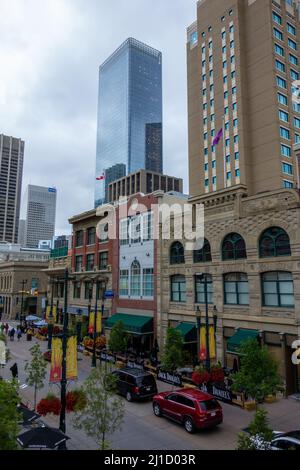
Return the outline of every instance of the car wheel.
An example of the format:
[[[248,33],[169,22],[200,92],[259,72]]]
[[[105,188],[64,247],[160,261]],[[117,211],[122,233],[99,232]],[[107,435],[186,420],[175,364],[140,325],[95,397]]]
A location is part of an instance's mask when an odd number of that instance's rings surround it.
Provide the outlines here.
[[[192,419],[190,417],[186,417],[188,418],[185,418],[184,423],[184,427],[187,432],[192,434],[193,433],[195,432],[195,426]]]
[[[156,402],[154,402],[153,405],[153,411],[155,415],[155,416],[159,417],[163,416],[162,415],[161,409],[158,403]]]
[[[133,400],[131,392],[128,391],[126,394],[126,399],[129,403],[130,402]]]

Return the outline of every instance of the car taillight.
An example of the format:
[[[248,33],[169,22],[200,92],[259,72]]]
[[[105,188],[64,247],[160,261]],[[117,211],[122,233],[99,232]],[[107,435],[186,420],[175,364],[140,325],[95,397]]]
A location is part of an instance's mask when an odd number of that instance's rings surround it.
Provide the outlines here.
[[[134,387],[133,390],[134,393],[139,394],[140,392],[140,388],[138,387]]]

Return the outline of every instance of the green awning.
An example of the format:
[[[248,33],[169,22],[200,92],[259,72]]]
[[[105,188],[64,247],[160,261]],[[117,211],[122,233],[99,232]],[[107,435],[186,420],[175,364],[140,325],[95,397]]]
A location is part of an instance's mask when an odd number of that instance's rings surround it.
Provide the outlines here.
[[[183,338],[184,343],[192,343],[197,342],[197,332],[196,325],[194,324],[182,322],[183,323],[178,324],[175,329],[176,330],[180,332]]]
[[[259,331],[256,330],[240,329],[228,340],[227,341],[227,352],[229,353],[238,354],[238,350],[242,343],[250,339],[257,339],[259,335]]]
[[[139,334],[146,334],[153,333],[153,319],[152,317],[136,315],[117,313],[108,318],[105,322],[105,328],[111,328],[121,320],[125,329],[128,333]]]

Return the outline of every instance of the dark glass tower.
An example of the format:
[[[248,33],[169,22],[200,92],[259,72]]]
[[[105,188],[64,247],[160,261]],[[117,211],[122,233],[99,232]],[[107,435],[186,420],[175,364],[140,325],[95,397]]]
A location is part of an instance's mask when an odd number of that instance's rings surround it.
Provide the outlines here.
[[[96,170],[96,177],[103,177],[96,181],[95,192],[95,206],[106,202],[108,185],[113,181],[140,169],[145,169],[162,173],[163,169],[162,154],[162,53],[132,38],[128,38],[100,67],[99,76],[99,92],[98,115]]]

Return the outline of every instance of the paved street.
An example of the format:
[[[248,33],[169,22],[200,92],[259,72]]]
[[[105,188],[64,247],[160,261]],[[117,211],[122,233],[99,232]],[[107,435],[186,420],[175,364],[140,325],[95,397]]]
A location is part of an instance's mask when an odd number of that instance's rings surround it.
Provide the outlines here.
[[[158,418],[153,415],[151,402],[127,403],[124,398],[126,410],[123,428],[112,436],[112,446],[114,450],[199,450],[234,449],[236,445],[237,434],[248,425],[252,418],[254,412],[249,412],[234,406],[223,404],[224,418],[223,424],[214,430],[202,431],[190,436],[182,427],[164,418]],[[300,402],[283,399],[274,404],[265,405],[269,412],[270,420],[273,429],[286,431],[300,428]],[[0,371],[3,378],[10,378],[11,374],[9,369],[14,362],[18,363],[20,386],[25,383],[24,365],[26,360],[30,357],[29,349],[37,342],[41,345],[42,350],[46,350],[48,342],[41,342],[35,339],[31,342],[27,342],[24,335],[20,342],[7,342],[11,353],[11,359],[5,368]],[[97,449],[97,444],[94,440],[89,438],[81,431],[75,430],[71,423],[72,416],[67,414],[67,435],[71,438],[68,442],[68,449],[86,450],[91,449]],[[79,382],[81,382],[89,375],[91,358],[79,353]],[[20,395],[26,400],[32,402],[33,388],[28,387],[20,390]],[[49,390],[59,393],[58,386],[47,384],[38,396],[38,400],[45,396]],[[58,427],[59,417],[47,417],[42,419],[48,424],[54,427]],[[158,382],[159,391],[169,390],[171,386]],[[78,382],[68,386],[70,387],[78,387]]]

